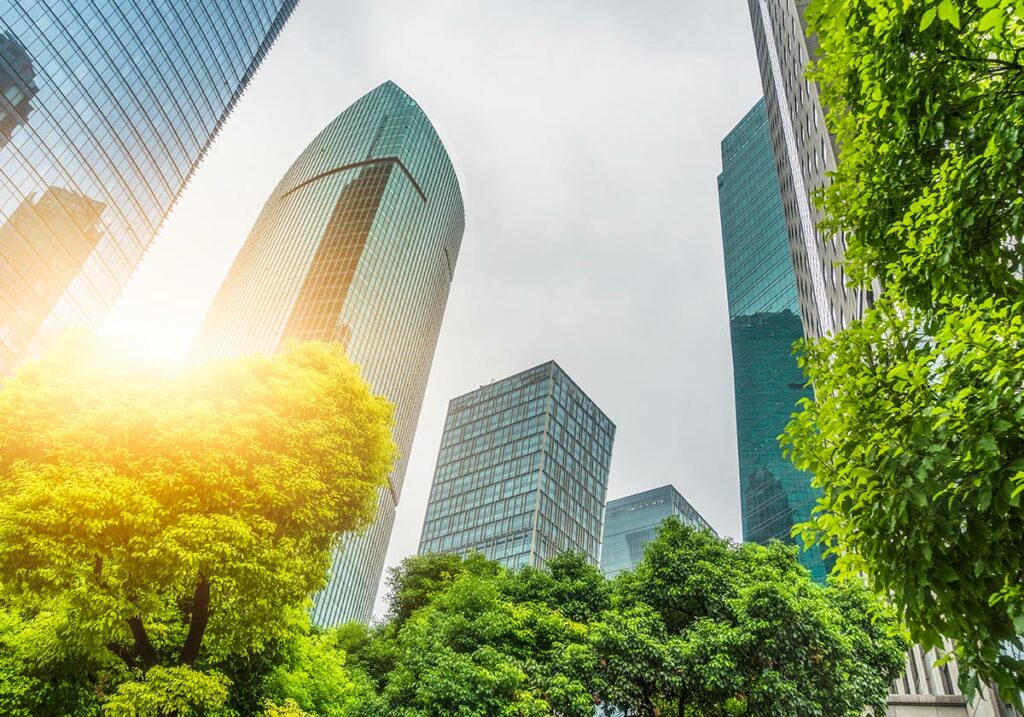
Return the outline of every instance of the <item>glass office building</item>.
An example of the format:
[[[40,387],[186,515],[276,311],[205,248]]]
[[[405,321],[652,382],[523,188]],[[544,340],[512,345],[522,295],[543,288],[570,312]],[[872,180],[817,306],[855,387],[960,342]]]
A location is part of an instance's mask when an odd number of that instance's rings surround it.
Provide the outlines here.
[[[95,326],[114,301],[223,122],[295,6],[296,0],[226,0],[219,2],[138,0],[130,3],[109,0],[0,0],[0,374],[38,349],[51,331],[73,325]]]
[[[602,520],[615,426],[588,396],[552,361],[460,396],[450,402],[418,552],[468,553],[476,551],[509,567],[543,566],[548,559],[565,551],[580,552],[597,565],[602,531]]]
[[[794,343],[803,337],[799,298],[764,100],[759,101],[722,142],[723,169],[718,182],[730,319],[744,540],[764,543],[773,538],[792,543],[790,532],[794,524],[807,520],[818,494],[810,485],[811,476],[796,469],[783,455],[778,440],[801,398],[813,396],[792,353]],[[816,579],[823,582],[830,568],[822,561],[821,548],[801,552],[801,560]]]
[[[656,538],[663,522],[674,515],[683,523],[697,529],[713,530],[693,506],[671,485],[667,485],[609,501],[606,506],[600,565],[606,577],[613,578],[621,572],[633,569],[641,560],[646,546]]]
[[[213,302],[192,351],[196,359],[274,352],[283,339],[342,341],[374,391],[389,398],[395,405],[394,437],[400,453],[387,488],[380,492],[377,520],[365,535],[347,535],[335,556],[327,588],[315,597],[314,621],[325,626],[371,617],[404,477],[464,228],[463,201],[455,171],[440,139],[421,108],[394,83],[387,82],[362,97],[331,122],[296,160],[270,196]]]

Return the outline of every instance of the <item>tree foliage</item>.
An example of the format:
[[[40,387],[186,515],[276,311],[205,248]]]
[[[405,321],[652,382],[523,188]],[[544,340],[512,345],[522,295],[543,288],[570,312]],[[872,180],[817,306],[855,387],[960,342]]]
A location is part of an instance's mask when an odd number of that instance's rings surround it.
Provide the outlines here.
[[[823,495],[816,514],[804,528],[804,541],[819,541],[837,555],[840,574],[865,573],[875,591],[897,606],[914,639],[927,647],[942,647],[941,634],[953,639],[964,676],[978,675],[1002,687],[1024,688],[1024,665],[1000,653],[1024,631],[1024,513],[1021,502],[1024,485],[1024,279],[1024,193],[1024,4],[1018,0],[815,0],[806,13],[812,31],[817,33],[821,54],[811,74],[819,82],[840,153],[839,166],[822,198],[826,233],[846,237],[845,270],[855,283],[885,287],[882,299],[850,328],[806,348],[804,364],[816,394],[790,426],[785,440],[799,466],[813,472]]]
[[[97,662],[112,654],[145,679],[122,685],[120,695],[107,701],[107,714],[134,714],[127,705],[170,700],[168,711],[183,715],[193,708],[176,700],[204,696],[203,710],[227,695],[220,673],[201,668],[229,656],[256,653],[291,634],[291,617],[325,583],[330,551],[340,532],[366,527],[373,515],[377,488],[384,484],[392,463],[391,406],[372,394],[340,347],[324,344],[290,345],[273,358],[255,357],[183,370],[169,370],[121,359],[89,339],[71,339],[6,380],[0,392],[0,585],[13,613],[34,621],[51,614],[61,616],[60,639]]]
[[[635,571],[623,574],[616,582],[616,612],[596,632],[598,651],[609,662],[598,674],[611,703],[636,717],[755,715],[856,717],[867,707],[884,714],[888,686],[903,668],[905,641],[897,633],[894,616],[876,604],[858,580],[825,587],[817,585],[795,558],[794,549],[777,541],[766,547],[754,544],[734,545],[705,531],[695,531],[673,519],[667,522]]]
[[[64,717],[68,715],[96,717],[100,714],[100,699],[103,694],[112,690],[126,670],[112,655],[98,661],[70,646],[62,636],[68,629],[59,615],[45,613],[25,621],[9,611],[0,610],[0,714],[12,717]]]
[[[859,717],[867,705],[883,711],[888,685],[902,667],[905,642],[896,632],[894,616],[879,607],[861,583],[825,588],[812,582],[788,546],[735,546],[708,533],[696,532],[674,520],[666,524],[637,569],[611,583],[578,555],[558,556],[546,569],[485,570],[477,556],[463,563],[448,556],[420,556],[405,562],[390,578],[394,595],[416,594],[418,606],[401,621],[396,618],[347,642],[350,665],[374,664],[379,676],[378,691],[354,711],[360,717],[458,715],[556,715],[590,717],[598,704],[631,717],[717,717],[726,715]],[[424,581],[424,575],[438,575],[442,570],[450,579]],[[390,655],[389,660],[367,659],[366,653]]]
[[[284,618],[289,634],[255,652],[218,662],[153,667],[138,679],[125,679],[126,666],[109,654],[106,669],[123,673],[114,679],[98,680],[84,664],[58,673],[64,682],[42,688],[50,696],[48,709],[36,709],[45,700],[4,702],[8,694],[42,687],[27,665],[0,659],[0,705],[16,705],[9,715],[83,714],[110,717],[240,717],[245,714],[266,717],[592,717],[597,709],[627,717],[720,717],[736,715],[794,717],[860,717],[865,706],[884,706],[888,683],[902,668],[905,642],[895,634],[896,624],[859,583],[826,588],[813,583],[788,546],[738,546],[672,522],[667,523],[636,571],[609,582],[578,554],[558,556],[544,569],[507,570],[486,559],[428,555],[407,559],[392,575],[391,617],[374,627],[352,624],[325,631],[314,629],[300,612]],[[33,634],[22,625],[0,622],[0,647]],[[63,655],[66,646],[41,650]]]

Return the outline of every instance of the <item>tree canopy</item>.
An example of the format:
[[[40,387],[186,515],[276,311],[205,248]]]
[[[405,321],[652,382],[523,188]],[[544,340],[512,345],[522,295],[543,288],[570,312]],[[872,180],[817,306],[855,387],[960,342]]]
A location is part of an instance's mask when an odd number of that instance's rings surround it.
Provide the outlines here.
[[[979,676],[1013,693],[1024,687],[1024,665],[1002,652],[1024,632],[1024,329],[1024,243],[1024,193],[1024,4],[1018,0],[814,0],[807,11],[810,30],[817,34],[821,54],[811,73],[819,83],[840,154],[838,167],[822,197],[825,234],[846,237],[845,270],[854,283],[885,289],[877,304],[847,329],[806,347],[803,362],[816,393],[789,427],[784,440],[799,466],[812,472],[823,494],[816,514],[804,528],[804,541],[819,541],[836,555],[840,574],[865,574],[874,591],[897,607],[916,642],[942,649],[942,635],[951,638],[969,689]]]
[[[91,339],[70,339],[6,379],[0,391],[0,586],[11,616],[51,635],[65,652],[80,653],[108,671],[115,655],[125,673],[143,677],[125,681],[105,705],[108,714],[204,714],[227,698],[227,681],[203,668],[233,655],[252,654],[292,635],[293,616],[325,582],[331,550],[341,532],[368,526],[394,458],[390,403],[373,395],[339,345],[292,343],[272,358],[254,357],[185,369],[166,369],[121,358]],[[123,712],[124,704],[150,706]]]
[[[417,594],[417,607],[400,620],[393,606],[391,620],[346,642],[350,665],[365,665],[378,677],[377,690],[353,711],[362,717],[468,715],[554,715],[590,717],[598,705],[631,717],[723,717],[727,715],[859,717],[867,705],[884,712],[888,686],[903,667],[905,644],[892,614],[879,606],[859,581],[827,588],[814,583],[788,546],[734,545],[707,532],[697,532],[674,520],[667,522],[636,570],[609,582],[579,555],[560,556],[542,570],[481,569],[481,560],[431,554],[410,559],[391,576],[393,595]],[[442,575],[446,579],[425,581],[424,575]]]

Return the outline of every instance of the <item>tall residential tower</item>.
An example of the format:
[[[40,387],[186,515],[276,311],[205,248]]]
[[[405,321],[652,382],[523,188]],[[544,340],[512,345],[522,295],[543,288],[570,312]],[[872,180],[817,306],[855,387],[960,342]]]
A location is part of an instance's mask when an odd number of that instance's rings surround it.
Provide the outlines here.
[[[722,173],[717,177],[729,306],[739,459],[743,539],[763,543],[773,538],[792,543],[791,528],[809,518],[818,494],[810,485],[811,476],[799,470],[783,456],[778,439],[796,408],[798,399],[813,396],[793,355],[794,343],[803,338],[800,305],[764,101],[759,101],[722,142]],[[800,559],[816,580],[823,583],[831,567],[824,563],[820,546],[801,552]]]
[[[133,2],[56,0],[0,0],[0,376],[37,349],[52,330],[75,325],[95,326],[111,306],[211,142],[295,6],[297,0],[224,0],[219,2],[143,0]]]
[[[284,339],[341,341],[373,390],[395,403],[394,437],[400,453],[386,489],[381,490],[376,521],[366,534],[346,536],[334,559],[328,587],[315,597],[314,621],[326,627],[350,620],[370,620],[404,477],[464,228],[463,202],[456,174],[443,144],[421,108],[393,82],[387,82],[362,97],[331,122],[296,160],[270,196],[228,274],[202,326],[192,353],[198,359],[274,352]]]
[[[604,506],[615,428],[614,424],[553,360],[456,398],[450,402],[418,552],[468,553],[476,551],[509,567],[543,567],[547,559],[567,551],[582,553],[593,565],[598,563]]]

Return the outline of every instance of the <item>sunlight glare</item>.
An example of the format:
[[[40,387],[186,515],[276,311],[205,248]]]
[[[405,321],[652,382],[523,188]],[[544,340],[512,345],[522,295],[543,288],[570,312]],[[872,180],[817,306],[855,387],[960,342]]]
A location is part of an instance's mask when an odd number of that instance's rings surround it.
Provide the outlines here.
[[[191,334],[154,323],[135,321],[118,317],[111,317],[98,332],[103,338],[124,350],[128,354],[163,364],[180,365],[183,361],[192,338]]]

